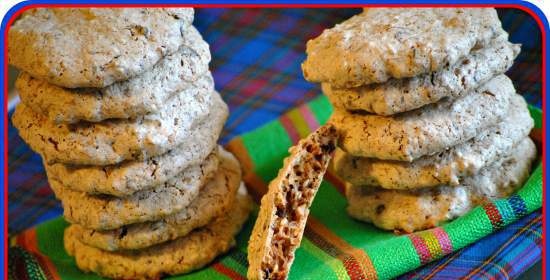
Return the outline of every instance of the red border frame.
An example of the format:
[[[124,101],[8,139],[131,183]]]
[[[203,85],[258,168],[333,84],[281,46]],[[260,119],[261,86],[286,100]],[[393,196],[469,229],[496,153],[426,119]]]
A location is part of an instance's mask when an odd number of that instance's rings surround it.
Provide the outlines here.
[[[25,6],[13,13],[8,21],[3,35],[5,47],[4,58],[5,64],[3,65],[4,75],[4,92],[8,94],[8,64],[7,45],[9,29],[15,19],[22,13],[28,9],[42,7],[182,7],[205,8],[351,8],[374,7],[479,7],[512,8],[527,12],[537,23],[542,35],[542,70],[541,74],[542,88],[542,113],[543,117],[542,132],[542,154],[543,198],[542,209],[543,221],[542,225],[543,229],[542,238],[542,279],[546,279],[546,209],[545,205],[546,199],[546,174],[545,170],[546,164],[546,94],[546,55],[547,51],[545,26],[538,14],[529,7],[518,4],[410,4],[405,4],[296,4],[186,4],[30,4]],[[4,194],[5,198],[4,213],[4,277],[8,280],[8,248],[9,244],[8,235],[8,161],[8,133],[7,129],[8,125],[8,119],[7,114],[4,117],[4,159],[6,160],[4,168]],[[3,105],[6,113],[8,112],[8,98],[5,98]]]

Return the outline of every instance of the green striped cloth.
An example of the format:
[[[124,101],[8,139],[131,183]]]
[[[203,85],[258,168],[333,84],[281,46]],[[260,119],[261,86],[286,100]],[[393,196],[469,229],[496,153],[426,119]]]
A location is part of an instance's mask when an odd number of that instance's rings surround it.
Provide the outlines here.
[[[332,173],[328,173],[313,204],[305,233],[290,274],[290,279],[385,279],[395,277],[470,244],[527,214],[541,207],[542,199],[542,169],[539,163],[523,188],[510,198],[498,200],[474,209],[462,217],[433,229],[406,235],[397,235],[351,219],[345,212],[346,202],[343,192],[343,184]],[[328,119],[332,110],[326,98],[321,96],[307,104],[295,109],[254,131],[235,138],[227,146],[239,159],[243,165],[244,177],[250,192],[257,201],[266,190],[267,184],[278,172],[289,147]],[[63,231],[67,224],[61,217],[25,231],[11,242],[27,250],[10,249],[10,274],[19,274],[23,270],[34,279],[101,279],[95,275],[82,273],[78,270],[73,259],[67,255],[63,248]],[[176,276],[168,279],[207,279],[224,278],[241,279],[245,277],[247,268],[246,255],[247,242],[256,216],[252,215],[237,239],[237,247],[226,255],[217,259],[208,267],[184,276]],[[533,133],[535,140],[540,133],[542,115],[539,109],[530,108],[537,127]],[[13,256],[29,254],[33,257],[17,258]]]

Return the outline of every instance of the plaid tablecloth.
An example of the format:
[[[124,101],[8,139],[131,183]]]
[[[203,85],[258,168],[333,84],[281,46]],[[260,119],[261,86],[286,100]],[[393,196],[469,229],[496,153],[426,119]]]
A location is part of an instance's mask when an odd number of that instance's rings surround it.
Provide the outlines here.
[[[325,28],[332,26],[358,12],[358,9],[231,9],[206,9],[197,11],[194,24],[210,44],[213,57],[212,68],[218,89],[232,111],[220,142],[225,143],[235,136],[251,130],[278,117],[284,112],[317,96],[320,92],[317,85],[308,83],[302,78],[300,64],[305,58],[304,50],[307,39],[317,36]],[[504,278],[518,276],[541,257],[541,215],[538,211],[473,245],[458,251],[436,262],[402,276],[402,278],[420,278],[429,277],[453,278],[460,276],[472,278],[500,277]],[[28,148],[17,135],[16,131],[11,125],[8,129],[9,139],[9,234],[13,235],[38,223],[60,215],[62,210],[48,186],[39,157]],[[499,11],[504,27],[510,33],[511,41],[524,44],[516,63],[509,73],[517,88],[531,104],[541,107],[541,34],[535,22],[525,12],[504,9]]]

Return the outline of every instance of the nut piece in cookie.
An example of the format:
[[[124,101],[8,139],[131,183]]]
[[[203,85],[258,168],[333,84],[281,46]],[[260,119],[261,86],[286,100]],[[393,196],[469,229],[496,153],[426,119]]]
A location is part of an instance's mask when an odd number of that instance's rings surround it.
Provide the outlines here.
[[[333,125],[328,124],[318,129],[289,150],[290,156],[285,159],[284,165],[277,176],[269,185],[267,193],[262,199],[259,213],[248,245],[248,259],[250,264],[247,276],[250,279],[286,279],[291,265],[294,259],[294,253],[300,243],[313,199],[320,185],[336,145],[337,132]]]

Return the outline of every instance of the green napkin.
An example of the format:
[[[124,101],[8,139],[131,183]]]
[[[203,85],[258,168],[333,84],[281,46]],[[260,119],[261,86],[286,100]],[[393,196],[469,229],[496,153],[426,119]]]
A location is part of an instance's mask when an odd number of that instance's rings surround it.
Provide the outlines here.
[[[385,279],[395,277],[470,244],[529,213],[541,207],[542,201],[542,168],[539,163],[523,188],[510,198],[498,200],[472,210],[467,215],[433,229],[406,235],[399,235],[377,229],[371,225],[353,220],[345,213],[346,203],[341,183],[330,172],[322,185],[312,206],[305,233],[290,274],[289,279]],[[244,179],[251,193],[257,201],[266,190],[267,183],[277,175],[289,147],[328,119],[332,109],[326,98],[321,96],[306,104],[255,130],[234,139],[226,146],[240,159],[244,172]],[[12,254],[26,255],[23,267],[33,279],[102,279],[96,275],[82,273],[77,269],[74,261],[63,249],[63,231],[67,224],[61,217],[26,231],[11,241],[27,250],[11,250]],[[183,276],[175,276],[168,279],[186,279],[245,278],[247,268],[246,253],[247,241],[255,219],[255,213],[250,218],[237,238],[237,247],[224,256],[218,258],[209,267]],[[539,130],[542,123],[542,112],[535,108],[529,108]]]

